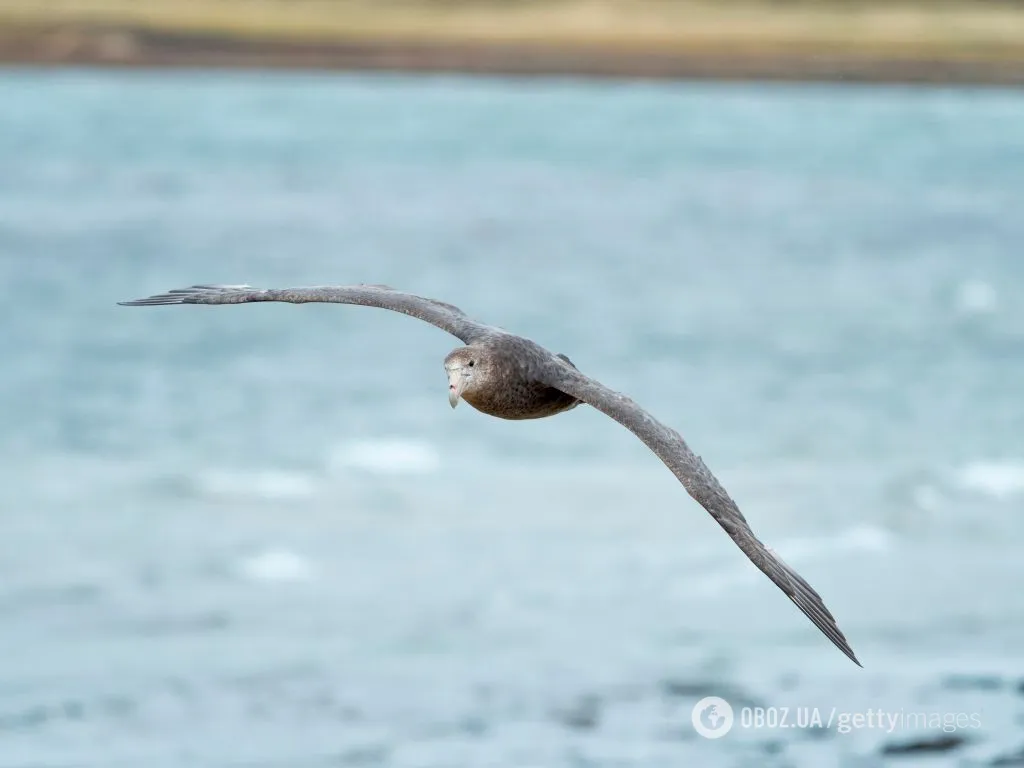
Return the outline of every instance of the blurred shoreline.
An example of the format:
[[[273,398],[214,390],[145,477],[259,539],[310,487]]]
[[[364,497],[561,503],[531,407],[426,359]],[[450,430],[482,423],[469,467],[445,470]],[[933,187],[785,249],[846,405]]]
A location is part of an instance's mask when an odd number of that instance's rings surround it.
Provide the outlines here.
[[[824,50],[776,51],[708,45],[698,49],[673,50],[636,47],[609,48],[584,44],[564,45],[518,42],[430,42],[415,40],[287,41],[235,38],[217,34],[110,27],[102,28],[65,27],[61,29],[0,31],[0,63],[11,65],[94,66],[133,68],[220,68],[345,70],[614,78],[876,82],[880,83],[1024,85],[1024,60],[986,57],[890,56]]]
[[[577,2],[491,5],[472,3],[367,4],[364,0],[341,0],[328,4],[297,0],[287,3],[257,3],[253,0],[187,0],[169,5],[165,0],[99,0],[89,3],[72,0],[41,8],[26,0],[0,0],[0,63],[19,65],[355,70],[600,77],[1024,85],[1024,6],[965,2],[932,6],[865,3],[702,3],[680,0],[676,3]]]

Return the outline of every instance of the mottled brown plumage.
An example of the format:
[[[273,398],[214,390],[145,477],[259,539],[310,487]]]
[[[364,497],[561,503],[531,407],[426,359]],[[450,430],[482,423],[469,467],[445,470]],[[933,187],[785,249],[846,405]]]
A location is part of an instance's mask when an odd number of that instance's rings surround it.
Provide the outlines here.
[[[610,389],[578,371],[566,356],[554,354],[530,340],[472,320],[455,306],[377,285],[337,286],[260,290],[245,286],[200,285],[121,304],[132,306],[191,304],[213,305],[271,301],[294,303],[325,302],[370,306],[401,312],[433,324],[462,340],[466,346],[454,350],[444,359],[449,381],[449,399],[453,408],[460,398],[485,414],[512,420],[534,419],[555,415],[585,402],[625,426],[665,463],[691,496],[704,507],[747,556],[851,660],[861,665],[818,593],[786,563],[755,536],[743,514],[700,457],[693,453],[679,433],[658,421],[628,397]]]
[[[455,391],[458,376],[465,381],[457,394],[477,410],[488,415],[510,420],[522,420],[548,417],[575,407],[580,401],[531,375],[531,371],[522,365],[524,359],[522,345],[517,342],[517,337],[499,335],[488,339],[486,343],[475,343],[452,351],[445,359],[444,364],[450,379],[450,391]]]

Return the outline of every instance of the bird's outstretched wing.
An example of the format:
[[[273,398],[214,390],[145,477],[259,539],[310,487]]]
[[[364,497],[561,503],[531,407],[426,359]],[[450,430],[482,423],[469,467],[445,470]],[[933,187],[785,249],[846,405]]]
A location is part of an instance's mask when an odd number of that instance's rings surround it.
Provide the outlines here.
[[[678,432],[663,425],[631,399],[606,387],[569,366],[557,364],[550,367],[546,383],[588,404],[619,422],[639,438],[658,456],[680,481],[691,496],[704,507],[753,563],[776,584],[817,627],[850,659],[861,666],[848,642],[819,595],[802,577],[756,537],[737,505],[698,455],[693,452]]]
[[[324,286],[277,289],[256,289],[247,285],[196,285],[190,287],[131,301],[119,302],[122,306],[151,306],[185,304],[218,305],[258,302],[317,303],[339,303],[382,308],[406,314],[437,326],[467,343],[499,331],[495,328],[471,320],[457,306],[399,291],[384,285]]]

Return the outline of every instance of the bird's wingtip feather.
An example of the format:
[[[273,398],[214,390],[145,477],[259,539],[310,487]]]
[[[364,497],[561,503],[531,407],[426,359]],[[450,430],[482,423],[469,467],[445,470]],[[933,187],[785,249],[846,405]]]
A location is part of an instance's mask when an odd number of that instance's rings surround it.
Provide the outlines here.
[[[227,293],[235,291],[242,291],[253,290],[252,286],[245,284],[230,285],[226,284],[202,284],[188,287],[172,289],[163,294],[156,294],[143,298],[126,301],[120,301],[116,304],[123,306],[153,306],[189,303],[189,297],[204,294]]]

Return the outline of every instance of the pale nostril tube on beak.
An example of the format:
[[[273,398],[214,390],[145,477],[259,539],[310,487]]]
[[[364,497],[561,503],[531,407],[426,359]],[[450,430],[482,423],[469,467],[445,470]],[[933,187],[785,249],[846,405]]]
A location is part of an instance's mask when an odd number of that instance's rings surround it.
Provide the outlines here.
[[[460,367],[453,367],[448,369],[449,387],[449,402],[452,408],[456,407],[466,385],[467,379]]]

